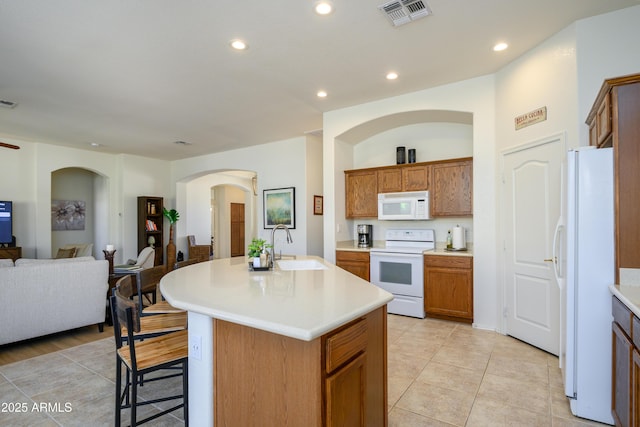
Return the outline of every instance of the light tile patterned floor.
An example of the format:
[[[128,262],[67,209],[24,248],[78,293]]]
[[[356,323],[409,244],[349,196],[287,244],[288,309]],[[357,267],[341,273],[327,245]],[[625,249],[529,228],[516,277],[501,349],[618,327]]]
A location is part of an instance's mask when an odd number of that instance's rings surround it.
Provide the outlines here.
[[[464,426],[603,426],[597,423],[575,417],[570,412],[568,401],[564,396],[561,372],[558,366],[558,358],[519,341],[493,332],[475,329],[465,324],[428,319],[416,319],[402,316],[388,315],[388,390],[389,426],[394,427]]]
[[[388,321],[388,394],[389,426],[395,427],[456,426],[575,426],[598,425],[572,416],[563,393],[561,374],[556,357],[514,339],[492,332],[474,329],[468,325],[450,322],[390,315]],[[113,406],[115,363],[113,338],[102,340],[0,367],[0,406],[8,411],[0,412],[0,426],[111,426],[113,422]],[[165,416],[146,424],[152,426],[180,426],[182,413]],[[157,391],[148,383],[141,395],[148,398]],[[16,412],[15,404],[26,404],[26,412]],[[49,404],[40,412],[34,404]]]

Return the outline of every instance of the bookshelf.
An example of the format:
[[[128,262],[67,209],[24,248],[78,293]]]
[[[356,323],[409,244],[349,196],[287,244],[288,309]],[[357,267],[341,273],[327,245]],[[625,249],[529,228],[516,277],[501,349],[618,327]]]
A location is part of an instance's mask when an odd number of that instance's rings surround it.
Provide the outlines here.
[[[143,249],[149,245],[149,238],[152,237],[155,239],[154,249],[155,247],[155,260],[154,265],[162,265],[164,257],[163,244],[164,240],[163,225],[163,197],[138,196],[138,254]]]

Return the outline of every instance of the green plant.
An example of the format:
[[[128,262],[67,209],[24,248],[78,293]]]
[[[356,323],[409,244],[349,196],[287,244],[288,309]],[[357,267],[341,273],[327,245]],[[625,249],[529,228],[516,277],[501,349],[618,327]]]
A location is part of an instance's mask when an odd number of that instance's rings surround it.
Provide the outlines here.
[[[163,207],[163,214],[169,221],[171,225],[175,224],[179,219],[179,214],[175,209],[167,210],[166,207]]]
[[[253,238],[251,242],[248,247],[248,256],[252,258],[255,257],[259,257],[262,252],[265,248],[269,248],[273,247],[269,244],[267,244],[265,239]]]

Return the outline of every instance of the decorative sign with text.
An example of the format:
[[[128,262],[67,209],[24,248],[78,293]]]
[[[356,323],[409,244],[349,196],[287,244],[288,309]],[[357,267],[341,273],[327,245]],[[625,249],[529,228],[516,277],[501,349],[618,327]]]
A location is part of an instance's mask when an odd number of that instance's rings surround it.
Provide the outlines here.
[[[522,115],[515,117],[515,130],[519,130],[525,127],[547,120],[547,110],[546,106],[532,111]]]

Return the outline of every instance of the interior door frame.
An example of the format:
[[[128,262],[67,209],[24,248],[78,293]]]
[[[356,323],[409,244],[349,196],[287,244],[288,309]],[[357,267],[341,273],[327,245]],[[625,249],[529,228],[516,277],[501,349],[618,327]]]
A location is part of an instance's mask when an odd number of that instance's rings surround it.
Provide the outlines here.
[[[500,273],[496,276],[498,277],[497,290],[497,315],[499,320],[497,324],[500,333],[507,334],[507,322],[506,309],[507,305],[506,284],[506,257],[505,253],[506,245],[506,237],[505,223],[503,215],[505,207],[505,159],[506,155],[548,144],[559,140],[561,147],[561,152],[564,153],[561,160],[561,187],[560,216],[564,216],[565,208],[565,171],[567,144],[567,132],[563,131],[528,142],[508,147],[500,151],[499,202],[497,213],[499,237],[497,241],[498,249],[498,257],[500,268]],[[563,329],[562,319],[560,319],[560,329]],[[562,295],[560,295],[560,304],[563,304]]]

